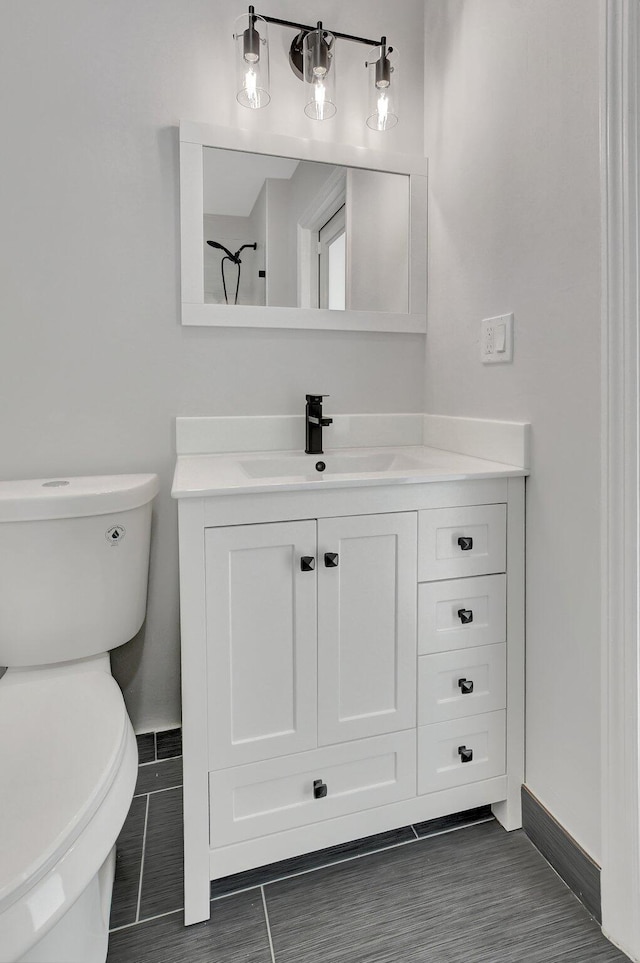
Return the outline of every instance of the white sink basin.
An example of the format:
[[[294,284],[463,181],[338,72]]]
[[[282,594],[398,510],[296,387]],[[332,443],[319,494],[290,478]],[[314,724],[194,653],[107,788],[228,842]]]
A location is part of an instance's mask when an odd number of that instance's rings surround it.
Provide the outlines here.
[[[521,469],[443,450],[420,446],[332,449],[321,455],[308,455],[301,451],[265,451],[255,452],[179,455],[172,493],[177,498],[238,492],[261,493],[272,491],[316,491],[326,488],[343,488],[489,477],[523,475]],[[325,465],[320,471],[315,467],[318,463]]]
[[[274,457],[256,456],[238,461],[239,465],[249,478],[268,478],[301,477],[320,478],[328,476],[389,472],[420,469],[421,463],[403,453],[390,452],[360,453],[356,452],[310,455],[298,453],[284,454]],[[325,467],[317,468],[317,464]]]

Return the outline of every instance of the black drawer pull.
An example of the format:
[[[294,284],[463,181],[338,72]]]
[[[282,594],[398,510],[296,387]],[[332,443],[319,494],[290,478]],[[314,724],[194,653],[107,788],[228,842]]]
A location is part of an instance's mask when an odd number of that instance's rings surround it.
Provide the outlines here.
[[[327,796],[327,785],[320,779],[316,779],[313,783],[313,788],[314,798],[318,799],[323,798]]]
[[[458,538],[457,543],[462,551],[470,551],[473,547],[473,537],[468,537],[462,536]]]
[[[315,570],[315,558],[310,556],[302,556],[301,559],[301,571],[306,572]]]
[[[473,614],[472,610],[460,609],[456,612],[461,621],[463,625],[473,623]]]
[[[462,763],[467,763],[472,761],[473,757],[473,750],[469,749],[465,746],[459,746],[458,749],[458,754],[460,755]]]
[[[468,680],[464,678],[458,679],[458,686],[461,690],[462,695],[470,694],[473,693],[474,688],[474,684],[472,680]]]
[[[325,567],[330,568],[337,567],[339,563],[339,554],[335,553],[328,552],[324,554],[324,559]]]

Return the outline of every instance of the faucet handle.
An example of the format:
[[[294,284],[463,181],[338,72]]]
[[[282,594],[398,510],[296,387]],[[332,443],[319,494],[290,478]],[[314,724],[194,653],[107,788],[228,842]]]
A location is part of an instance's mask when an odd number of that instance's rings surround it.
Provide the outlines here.
[[[327,397],[331,396],[327,394],[324,395],[320,394],[306,394],[306,401],[312,403],[322,403],[322,400]]]

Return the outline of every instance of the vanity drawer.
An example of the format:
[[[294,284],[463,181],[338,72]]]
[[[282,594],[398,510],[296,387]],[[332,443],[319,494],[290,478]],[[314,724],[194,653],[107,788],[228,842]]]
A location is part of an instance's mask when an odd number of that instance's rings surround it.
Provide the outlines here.
[[[505,710],[418,727],[418,795],[435,792],[491,778],[505,773],[506,754],[505,749]]]
[[[506,708],[506,645],[498,644],[423,656],[418,659],[418,725],[422,726]]]
[[[489,645],[506,641],[506,574],[424,583],[418,585],[418,651],[420,655],[435,652],[442,652],[470,647]]]
[[[506,567],[506,505],[494,505],[424,510],[419,512],[418,547],[418,580],[425,581],[456,578],[504,572]]]
[[[416,791],[415,759],[416,730],[409,730],[279,758],[209,773],[210,828],[210,846],[217,847],[383,805],[414,796]],[[317,799],[314,793],[314,783],[318,780],[326,787],[326,795]]]

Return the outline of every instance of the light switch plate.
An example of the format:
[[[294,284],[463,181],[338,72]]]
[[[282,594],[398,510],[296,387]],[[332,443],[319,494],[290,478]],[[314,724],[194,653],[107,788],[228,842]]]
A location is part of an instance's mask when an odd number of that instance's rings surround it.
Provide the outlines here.
[[[511,362],[513,357],[513,330],[514,314],[504,315],[482,320],[481,324],[480,345],[480,359],[483,364],[504,363]]]

